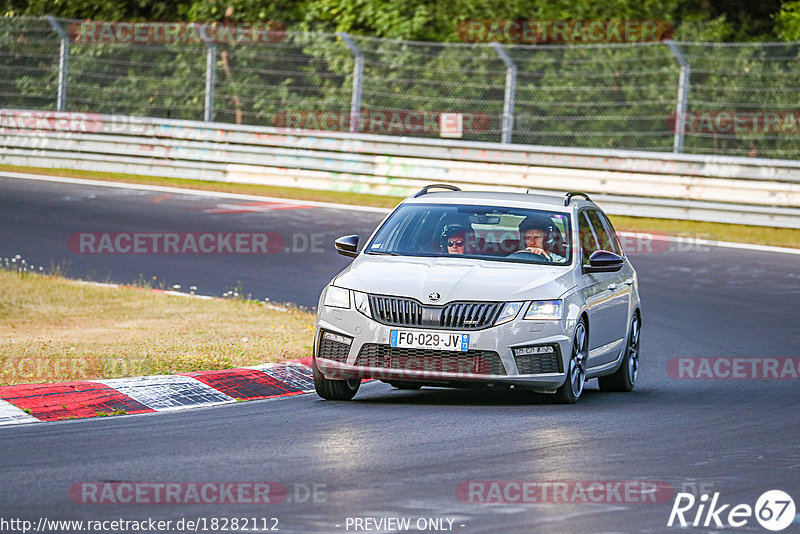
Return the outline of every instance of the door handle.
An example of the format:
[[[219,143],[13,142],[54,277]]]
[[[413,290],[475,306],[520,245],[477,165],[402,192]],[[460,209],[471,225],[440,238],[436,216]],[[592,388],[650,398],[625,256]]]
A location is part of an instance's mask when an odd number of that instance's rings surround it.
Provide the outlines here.
[[[616,283],[612,283],[607,286],[607,289],[612,291],[617,289],[617,287],[618,287]]]
[[[624,283],[629,286],[633,285],[634,281],[632,278],[627,278]]]

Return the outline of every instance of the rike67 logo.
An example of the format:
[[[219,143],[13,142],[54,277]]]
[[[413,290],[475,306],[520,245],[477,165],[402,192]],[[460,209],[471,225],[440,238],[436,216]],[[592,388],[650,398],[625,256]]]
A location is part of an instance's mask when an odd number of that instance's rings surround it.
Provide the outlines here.
[[[709,498],[709,494],[702,494],[698,499],[692,493],[677,493],[667,525],[667,526],[724,528],[731,527],[741,527],[747,525],[754,516],[757,522],[764,528],[771,531],[780,531],[785,529],[794,522],[796,511],[795,504],[791,496],[780,490],[771,490],[762,494],[757,500],[754,507],[745,503],[733,505],[720,503],[720,493],[716,492]]]

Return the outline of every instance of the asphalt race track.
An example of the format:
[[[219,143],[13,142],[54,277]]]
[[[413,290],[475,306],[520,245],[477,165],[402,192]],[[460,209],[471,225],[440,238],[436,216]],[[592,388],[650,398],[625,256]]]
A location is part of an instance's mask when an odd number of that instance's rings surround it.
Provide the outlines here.
[[[800,508],[800,392],[798,379],[679,379],[667,373],[667,361],[675,357],[797,358],[800,345],[800,256],[699,246],[630,255],[638,272],[643,305],[642,368],[636,390],[630,394],[603,394],[592,381],[577,406],[554,405],[533,394],[445,390],[397,391],[382,383],[365,383],[352,403],[326,402],[309,395],[178,412],[0,427],[0,518],[110,520],[187,519],[254,518],[277,518],[280,532],[354,532],[355,518],[403,518],[450,519],[455,532],[528,532],[561,533],[624,532],[710,532],[712,527],[667,527],[674,496],[655,502],[589,502],[573,495],[568,503],[522,503],[516,494],[491,504],[472,502],[456,489],[471,481],[512,481],[589,483],[593,481],[666,482],[676,491],[719,496],[719,503],[753,505],[766,490],[780,489],[792,496]],[[199,293],[218,294],[239,284],[254,297],[314,306],[320,289],[349,260],[335,254],[330,243],[333,237],[354,232],[366,236],[382,218],[382,214],[326,208],[291,209],[219,207],[246,201],[0,178],[0,258],[18,254],[37,265],[65,265],[69,276],[124,282],[155,276],[168,284],[197,285]],[[300,247],[268,255],[72,254],[66,243],[74,232],[266,232],[280,233],[288,243],[297,235],[324,234],[323,251]],[[278,482],[288,489],[288,499],[273,504],[77,504],[69,498],[72,484],[96,481],[179,482]],[[726,531],[766,532],[752,516],[745,526]],[[800,515],[784,532],[800,532]],[[316,484],[316,499],[306,492]],[[696,505],[685,518],[694,520]]]
[[[364,239],[383,217],[383,213],[306,207],[300,202],[288,206],[269,202],[260,202],[105,187],[89,187],[49,182],[10,179],[0,176],[0,257],[20,256],[35,265],[60,268],[67,276],[103,282],[131,283],[143,281],[164,289],[178,283],[184,292],[194,284],[198,293],[219,296],[237,286],[254,298],[293,303],[308,307],[316,306],[321,288],[350,261],[332,251],[332,240],[347,233],[361,233]],[[159,233],[270,233],[283,245],[277,252],[266,254],[231,254],[227,248],[222,254],[81,254],[80,247],[70,250],[68,240],[75,233],[112,233],[116,232]]]

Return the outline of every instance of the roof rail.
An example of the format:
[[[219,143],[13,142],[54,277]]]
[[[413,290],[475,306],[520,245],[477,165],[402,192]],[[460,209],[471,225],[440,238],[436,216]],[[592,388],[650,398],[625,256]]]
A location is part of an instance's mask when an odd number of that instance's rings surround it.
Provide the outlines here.
[[[414,198],[416,198],[426,194],[428,194],[429,190],[433,188],[441,188],[453,191],[461,191],[461,189],[455,186],[447,184],[430,184],[432,185],[425,186],[414,195]]]
[[[565,194],[564,201],[564,206],[568,206],[569,205],[572,198],[572,197],[576,196],[580,196],[585,197],[585,199],[591,202],[592,201],[588,194],[584,193],[585,192],[571,191],[573,192],[568,192]]]

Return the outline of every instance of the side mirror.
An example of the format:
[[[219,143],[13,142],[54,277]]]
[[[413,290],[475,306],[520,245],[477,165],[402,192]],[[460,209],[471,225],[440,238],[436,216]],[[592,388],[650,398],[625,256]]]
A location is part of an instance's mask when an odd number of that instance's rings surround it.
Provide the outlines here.
[[[604,250],[598,250],[591,254],[589,260],[590,264],[588,266],[584,265],[583,268],[583,273],[612,272],[616,272],[620,270],[625,260],[620,255]]]
[[[352,257],[357,257],[358,255],[357,249],[360,237],[357,235],[350,235],[346,236],[343,236],[335,240],[334,245],[337,252],[345,256]]]

